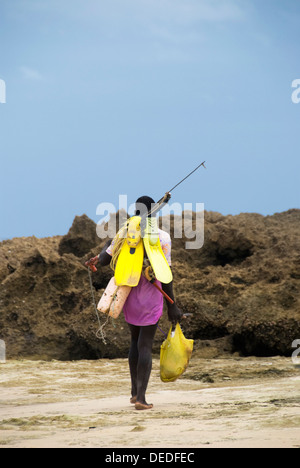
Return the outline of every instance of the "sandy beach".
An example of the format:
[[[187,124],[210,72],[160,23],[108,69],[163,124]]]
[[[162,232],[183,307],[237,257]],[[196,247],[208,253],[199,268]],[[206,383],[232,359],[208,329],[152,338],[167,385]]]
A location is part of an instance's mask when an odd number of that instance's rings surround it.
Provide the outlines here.
[[[0,448],[83,448],[102,447],[107,448],[134,447],[157,448],[236,448],[240,447],[287,448],[300,448],[300,370],[293,365],[290,358],[275,357],[271,358],[242,358],[236,357],[206,359],[195,356],[184,376],[175,383],[165,384],[159,380],[159,360],[155,358],[148,393],[148,401],[154,404],[153,410],[139,412],[129,403],[130,385],[127,361],[123,359],[111,360],[62,362],[56,361],[8,361],[0,366]]]

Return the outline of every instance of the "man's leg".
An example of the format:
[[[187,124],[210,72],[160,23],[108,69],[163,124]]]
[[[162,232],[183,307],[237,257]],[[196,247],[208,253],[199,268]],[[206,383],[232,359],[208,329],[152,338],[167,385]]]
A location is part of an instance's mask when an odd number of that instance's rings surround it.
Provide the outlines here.
[[[137,393],[137,378],[138,356],[138,342],[140,330],[140,327],[135,326],[130,324],[128,324],[131,332],[131,344],[128,357],[129,361],[129,365],[131,378],[131,390],[132,398],[136,399]],[[135,402],[134,400],[133,403]]]
[[[137,375],[137,402],[143,405],[147,405],[146,398],[146,393],[152,368],[152,352],[153,342],[157,327],[157,324],[149,326],[140,327],[140,331],[138,341],[138,352]]]

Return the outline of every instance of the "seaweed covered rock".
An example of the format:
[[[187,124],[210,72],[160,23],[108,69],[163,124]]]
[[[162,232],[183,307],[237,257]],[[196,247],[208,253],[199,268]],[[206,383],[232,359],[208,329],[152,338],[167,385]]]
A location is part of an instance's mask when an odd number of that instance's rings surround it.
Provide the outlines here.
[[[99,239],[96,232],[96,225],[86,214],[81,216],[76,216],[70,229],[67,235],[63,236],[60,241],[58,250],[60,255],[68,253],[73,253],[76,257],[81,257],[90,251],[94,247],[99,243]]]
[[[174,238],[176,223],[181,223],[181,218],[173,216],[171,220],[171,234],[173,238],[172,262],[174,275],[174,287],[177,301],[183,312],[193,314],[181,323],[186,337],[195,339],[195,349],[210,348],[222,352],[262,356],[279,354],[288,356],[292,354],[292,342],[300,337],[300,209],[268,216],[244,213],[237,216],[226,216],[213,212],[205,212],[204,243],[201,249],[185,250],[186,237]],[[105,242],[97,236],[95,223],[85,215],[75,218],[68,235],[41,239],[33,237],[7,240],[0,243],[0,338],[6,342],[7,358],[56,359],[87,359],[127,357],[129,341],[128,329],[123,317],[105,326],[106,345],[96,336],[99,326],[92,300],[88,273],[84,261],[99,253]],[[92,277],[92,288],[97,302],[113,274],[109,267],[100,268]],[[158,330],[153,350],[158,353],[164,337]],[[160,323],[160,328],[167,334],[170,325],[165,314]],[[188,217],[192,229],[195,224],[195,213]],[[105,323],[105,317],[100,316],[101,323]]]

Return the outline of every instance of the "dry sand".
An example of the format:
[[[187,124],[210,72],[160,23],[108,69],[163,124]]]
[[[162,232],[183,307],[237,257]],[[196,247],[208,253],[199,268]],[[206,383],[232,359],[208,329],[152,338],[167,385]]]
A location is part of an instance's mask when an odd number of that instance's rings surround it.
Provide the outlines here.
[[[148,390],[148,401],[155,404],[153,410],[138,412],[129,404],[130,386],[127,360],[109,360],[61,362],[57,361],[10,361],[0,366],[0,448],[54,448],[97,447],[114,448],[125,447],[168,448],[270,447],[287,448],[300,447],[300,369],[293,365],[290,358],[240,358],[236,357],[205,359],[194,356],[185,375],[175,383],[165,384],[159,380],[159,359],[154,359],[153,371]]]

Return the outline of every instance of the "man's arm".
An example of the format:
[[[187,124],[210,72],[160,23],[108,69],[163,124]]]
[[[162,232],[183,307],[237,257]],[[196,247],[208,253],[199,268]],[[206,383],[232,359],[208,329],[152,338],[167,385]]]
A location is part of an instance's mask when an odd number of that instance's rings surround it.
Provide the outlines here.
[[[171,303],[167,301],[168,315],[170,321],[174,324],[175,324],[180,321],[183,315],[181,311],[176,304],[175,301],[173,289],[173,280],[171,283],[167,284],[162,284],[162,288],[165,293],[174,301],[174,304],[171,304]]]
[[[107,241],[107,242],[99,255],[90,259],[90,260],[85,263],[87,267],[88,266],[94,266],[98,264],[98,263],[102,266],[106,266],[110,264],[111,260],[112,257],[106,251],[110,245],[112,241],[112,240]]]
[[[111,244],[112,240],[109,240],[105,245],[100,254],[98,257],[98,260],[101,266],[106,266],[110,264],[112,257],[106,251]]]

